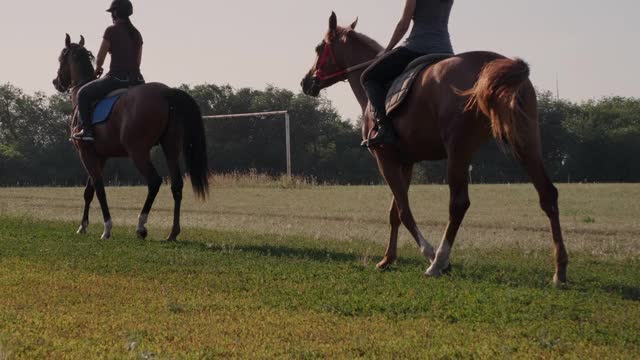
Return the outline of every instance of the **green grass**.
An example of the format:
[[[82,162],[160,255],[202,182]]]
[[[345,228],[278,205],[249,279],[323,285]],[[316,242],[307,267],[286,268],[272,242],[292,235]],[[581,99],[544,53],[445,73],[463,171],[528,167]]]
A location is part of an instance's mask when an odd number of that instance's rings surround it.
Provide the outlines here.
[[[560,290],[552,286],[551,243],[545,249],[511,246],[489,248],[464,246],[453,251],[453,273],[439,280],[422,277],[426,264],[406,241],[400,251],[401,259],[390,271],[382,272],[373,269],[384,248],[379,243],[360,239],[330,239],[302,234],[288,235],[186,228],[180,243],[135,240],[132,227],[116,227],[112,241],[98,241],[101,226],[92,226],[89,236],[73,236],[76,223],[30,219],[6,215],[0,218],[0,358],[263,358],[268,357],[319,358],[627,358],[640,358],[640,260],[634,256],[602,256],[586,251],[572,251],[569,286]],[[597,208],[592,215],[599,222],[585,225],[579,213],[576,223],[583,227],[602,226]],[[536,230],[516,228],[507,229],[521,235]]]
[[[182,223],[184,228],[205,228],[221,231],[236,231],[240,229],[254,233],[285,236],[298,235],[315,238],[320,242],[329,239],[346,241],[359,240],[377,243],[381,248],[388,238],[388,211],[391,195],[387,186],[315,186],[298,189],[286,189],[265,185],[259,188],[247,188],[244,181],[251,184],[250,179],[239,182],[239,186],[230,186],[231,182],[217,181],[212,188],[210,201],[203,203],[195,201],[189,189],[185,188]],[[561,218],[569,252],[583,252],[603,257],[630,258],[640,257],[640,184],[579,184],[575,185],[559,185]],[[473,185],[470,190],[472,204],[456,241],[455,251],[462,249],[488,251],[505,247],[528,251],[551,252],[551,241],[548,220],[539,208],[537,194],[531,185]],[[0,188],[0,216],[25,216],[32,218],[79,223],[84,202],[81,188]],[[447,186],[412,186],[410,196],[413,212],[424,234],[431,243],[439,241],[446,226],[449,195]],[[134,227],[146,195],[146,187],[108,187],[107,193],[115,225],[128,225],[128,232]],[[151,214],[149,228],[152,238],[159,239],[165,237],[172,222],[173,200],[169,189],[164,185]],[[94,227],[103,223],[95,200],[90,218]],[[401,232],[401,242],[406,244],[414,243],[404,228]],[[384,251],[376,248],[375,256]]]

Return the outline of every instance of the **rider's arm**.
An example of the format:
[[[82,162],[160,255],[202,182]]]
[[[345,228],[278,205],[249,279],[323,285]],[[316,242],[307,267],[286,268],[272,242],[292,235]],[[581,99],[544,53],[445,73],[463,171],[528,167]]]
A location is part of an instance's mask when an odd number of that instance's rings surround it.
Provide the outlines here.
[[[415,12],[416,4],[416,0],[406,0],[405,8],[401,19],[398,23],[395,30],[393,35],[385,51],[390,51],[397,45],[407,32],[409,28]]]
[[[96,63],[96,74],[100,74],[101,75],[104,63],[107,55],[110,49],[110,44],[109,40],[103,39],[102,43],[97,56]]]
[[[138,66],[142,65],[141,64],[142,58],[143,47],[141,44],[139,51],[137,61],[138,62]]]

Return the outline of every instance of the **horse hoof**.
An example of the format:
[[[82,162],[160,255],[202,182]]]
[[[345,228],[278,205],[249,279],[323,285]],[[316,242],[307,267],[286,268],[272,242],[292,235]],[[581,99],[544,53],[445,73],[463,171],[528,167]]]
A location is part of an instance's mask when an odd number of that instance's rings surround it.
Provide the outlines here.
[[[567,286],[567,281],[566,277],[560,277],[556,274],[553,279],[553,283],[556,288],[560,288],[560,289],[568,287]]]
[[[437,278],[441,277],[446,274],[447,271],[450,271],[450,265],[449,265],[443,269],[439,269],[435,262],[427,269],[427,270],[424,275],[428,277],[435,278]]]
[[[101,236],[101,240],[109,240],[111,238],[111,234],[104,234]]]
[[[167,242],[176,242],[178,241],[177,238],[179,234],[179,233],[172,232],[166,239]]]
[[[87,231],[85,227],[81,226],[77,231],[78,236],[79,235],[83,235],[87,234]]]
[[[452,271],[452,266],[450,262],[445,269],[442,270],[442,274],[445,275],[447,275],[451,273]]]
[[[444,275],[442,271],[429,268],[425,273],[424,275],[429,278],[439,278],[443,276]]]
[[[147,229],[143,229],[145,230],[137,230],[136,232],[138,239],[143,240],[147,239],[148,233]]]
[[[391,260],[385,257],[382,261],[377,264],[376,267],[379,270],[388,270],[395,261]]]

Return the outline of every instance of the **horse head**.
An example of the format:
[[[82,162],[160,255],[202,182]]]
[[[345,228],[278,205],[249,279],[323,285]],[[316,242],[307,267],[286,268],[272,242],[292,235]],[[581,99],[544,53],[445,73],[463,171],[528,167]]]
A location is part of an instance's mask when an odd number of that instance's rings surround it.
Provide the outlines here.
[[[357,23],[357,19],[348,27],[338,27],[336,14],[332,12],[329,21],[329,28],[320,44],[316,46],[315,51],[316,57],[313,65],[302,81],[301,84],[303,91],[306,95],[317,97],[321,90],[329,87],[339,82],[347,80],[349,73],[349,68],[360,58],[359,53],[360,49],[358,42],[359,37],[351,36],[356,34],[355,30]]]
[[[80,84],[85,80],[90,80],[94,75],[94,71],[92,63],[94,59],[92,53],[85,48],[85,38],[81,35],[80,43],[72,43],[70,36],[66,33],[65,45],[59,57],[59,67],[56,78],[52,81],[54,86],[59,92],[68,92],[71,88]]]

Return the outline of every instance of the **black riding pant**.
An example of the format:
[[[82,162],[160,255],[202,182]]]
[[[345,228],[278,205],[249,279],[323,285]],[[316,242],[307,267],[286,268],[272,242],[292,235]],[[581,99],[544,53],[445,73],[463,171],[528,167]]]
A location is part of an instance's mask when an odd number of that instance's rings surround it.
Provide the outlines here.
[[[362,84],[367,94],[376,117],[380,119],[386,115],[385,106],[388,88],[392,81],[402,74],[407,66],[414,60],[424,55],[413,51],[405,47],[398,47],[384,55],[376,61],[368,68],[364,72],[361,79]]]
[[[91,124],[91,117],[92,105],[103,98],[111,92],[118,89],[131,87],[145,82],[141,77],[117,76],[109,74],[101,78],[88,83],[81,88],[78,93],[78,98],[79,124],[83,126]]]

